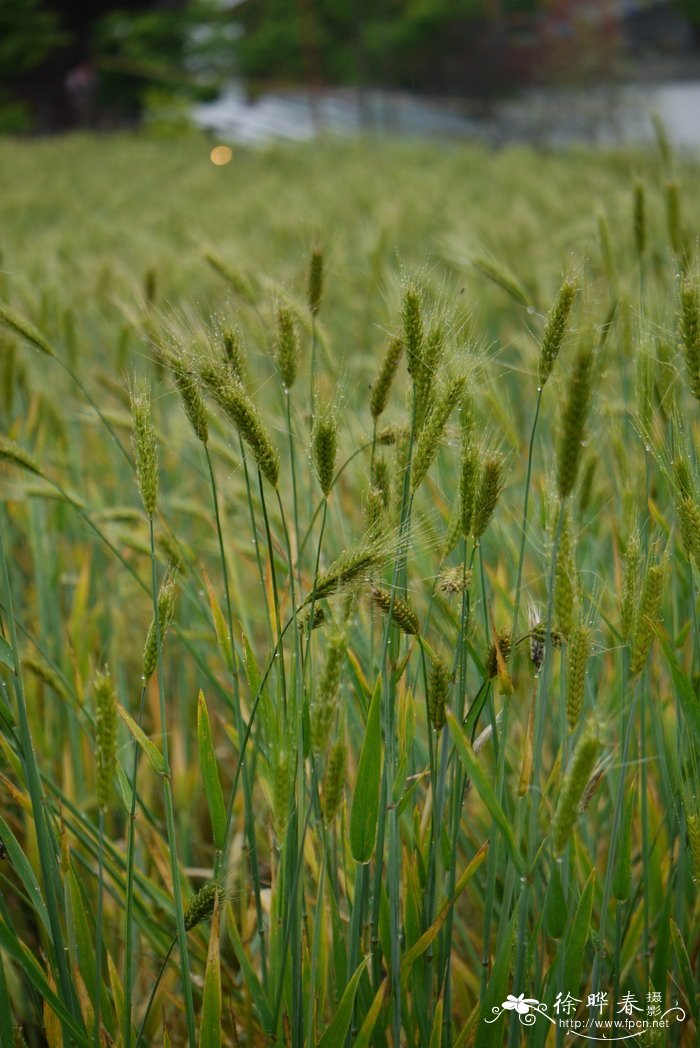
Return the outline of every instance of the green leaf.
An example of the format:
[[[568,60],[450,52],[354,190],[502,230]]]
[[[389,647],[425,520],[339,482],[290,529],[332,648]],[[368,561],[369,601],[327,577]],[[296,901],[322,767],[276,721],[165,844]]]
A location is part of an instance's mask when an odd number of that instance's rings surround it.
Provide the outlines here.
[[[656,939],[650,976],[651,984],[654,989],[662,993],[662,999],[666,1001],[666,990],[668,975],[670,968],[671,930],[670,926],[672,907],[675,901],[675,896],[669,885],[665,894],[665,900],[656,927]]]
[[[632,788],[626,798],[620,837],[619,838],[619,848],[612,879],[612,898],[622,901],[628,900],[631,889],[631,860],[632,826],[636,796],[636,790]]]
[[[246,987],[250,994],[266,1034],[271,1037],[274,1032],[274,1023],[272,1013],[266,995],[245,951],[238,931],[232,907],[228,905],[227,910],[227,925],[228,933],[241,969]]]
[[[66,1007],[61,999],[51,987],[42,969],[33,955],[8,927],[4,922],[0,919],[0,944],[3,948],[23,969],[29,981],[37,991],[39,995],[59,1017],[74,1038],[76,1044],[82,1048],[89,1048],[91,1042]]]
[[[199,1044],[201,1048],[221,1048],[221,1022],[222,1000],[219,937],[219,900],[217,891],[212,917],[203,993]]]
[[[0,837],[5,847],[11,863],[20,880],[35,911],[50,937],[51,929],[47,909],[35,874],[25,854],[5,820],[0,817]]]
[[[118,712],[137,744],[142,748],[156,772],[161,775],[164,775],[166,770],[163,756],[159,748],[147,737],[143,731],[121,704],[117,704]]]
[[[358,983],[366,965],[366,960],[363,959],[353,975],[343,995],[333,1018],[321,1037],[317,1042],[316,1048],[337,1048],[342,1044],[350,1026],[355,995]]]
[[[379,808],[381,764],[381,730],[380,717],[381,687],[382,679],[380,675],[377,679],[369,709],[364,738],[359,758],[349,825],[349,835],[351,854],[356,862],[365,863],[370,860],[374,846],[378,822]]]
[[[495,1022],[486,1023],[485,1019],[493,1019],[493,1009],[498,1007],[505,998],[508,986],[513,948],[515,926],[518,915],[517,906],[512,915],[501,949],[496,955],[488,985],[480,1011],[476,1035],[474,1041],[474,1048],[501,1048],[504,1042],[504,1018],[502,1014]]]
[[[678,662],[670,644],[657,625],[653,628],[659,639],[665,654],[671,673],[675,690],[690,732],[694,736],[696,744],[700,746],[700,705],[690,680]]]
[[[206,587],[218,646],[228,670],[232,675],[235,669],[234,664],[234,655],[232,641],[221,609],[207,574],[203,572],[204,579]]]
[[[562,886],[559,863],[555,860],[552,864],[545,902],[544,920],[547,933],[551,938],[560,938],[564,933],[566,925],[567,908]]]
[[[434,922],[406,952],[401,962],[400,969],[401,980],[405,980],[408,975],[413,964],[427,949],[436,938],[450,911],[466,886],[485,860],[488,849],[488,840],[479,849],[466,868],[456,885],[453,897],[444,904]]]
[[[675,920],[671,920],[671,936],[689,1006],[697,1026],[700,1022],[700,1011],[693,973],[688,953]]]
[[[4,637],[0,636],[0,663],[2,663],[14,670],[15,664],[15,658],[13,650]]]
[[[521,875],[525,875],[526,869],[524,860],[516,846],[512,830],[487,777],[474,754],[471,744],[454,715],[448,710],[447,721],[460,759],[467,774],[474,784],[489,813],[500,830],[512,861]]]
[[[366,1014],[358,1034],[353,1043],[352,1048],[369,1048],[371,1038],[383,1004],[389,988],[388,978],[385,978],[376,993],[372,1003]]]
[[[565,955],[565,964],[564,985],[575,997],[579,990],[582,972],[584,952],[589,935],[595,882],[595,871],[592,870],[585,885],[573,920]]]
[[[66,877],[69,891],[70,909],[73,922],[80,973],[84,981],[93,1006],[95,1006],[96,970],[96,961],[92,920],[87,908],[87,903],[83,895],[71,862]],[[111,1005],[105,984],[100,973],[100,1004],[102,1021],[111,1035],[115,1032]]]
[[[208,712],[203,693],[200,689],[198,700],[198,715],[197,719],[200,768],[212,827],[214,844],[218,852],[222,850],[225,842],[226,824],[226,812],[214,749]]]

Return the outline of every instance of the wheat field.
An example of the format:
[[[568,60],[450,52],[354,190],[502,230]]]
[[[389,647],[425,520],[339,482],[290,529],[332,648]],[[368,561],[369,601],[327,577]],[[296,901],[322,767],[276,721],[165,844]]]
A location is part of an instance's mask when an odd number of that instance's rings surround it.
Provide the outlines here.
[[[366,141],[234,150],[230,165],[214,167],[206,139],[122,135],[0,142],[5,183],[0,240],[0,841],[0,1045],[381,1048],[450,1048],[602,1042],[693,1046],[700,1036],[700,796],[699,470],[700,328],[698,166],[671,150],[660,126],[655,147],[634,153]]]

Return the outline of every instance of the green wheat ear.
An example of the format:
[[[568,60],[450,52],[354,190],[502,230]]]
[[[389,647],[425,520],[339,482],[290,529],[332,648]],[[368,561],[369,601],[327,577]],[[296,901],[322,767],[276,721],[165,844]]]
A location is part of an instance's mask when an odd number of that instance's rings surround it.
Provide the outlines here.
[[[176,598],[176,582],[174,574],[169,571],[164,577],[160,585],[157,602],[158,612],[158,621],[161,645],[172,622],[174,617]],[[158,664],[158,651],[156,623],[154,615],[150,623],[144,647],[142,670],[143,680],[147,682],[152,676]]]
[[[324,275],[324,264],[323,253],[320,247],[317,247],[312,250],[309,264],[307,282],[307,303],[310,311],[313,316],[317,314],[320,308],[323,293]]]
[[[404,345],[400,338],[392,338],[389,343],[377,377],[371,388],[370,399],[370,409],[372,416],[375,421],[379,418],[386,408],[391,388],[403,353]]]
[[[35,459],[26,451],[7,437],[0,435],[0,459],[4,460],[39,476],[43,476],[41,469]]]
[[[644,184],[639,180],[635,182],[633,189],[633,228],[635,248],[638,256],[641,260],[645,251],[647,240],[646,193]]]
[[[281,379],[285,390],[289,391],[293,386],[297,376],[299,357],[299,340],[297,326],[292,312],[287,306],[280,306],[277,311],[277,337],[276,358]]]
[[[578,818],[583,798],[592,773],[601,746],[597,731],[592,723],[589,723],[581,736],[572,756],[564,778],[552,825],[552,841],[555,854],[560,855],[564,850]]]
[[[682,279],[680,290],[680,307],[679,330],[681,341],[681,347],[688,374],[690,389],[696,400],[700,401],[700,290],[696,274],[689,274]]]
[[[132,429],[132,441],[136,464],[136,471],[139,490],[146,513],[151,519],[155,514],[158,486],[157,463],[157,446],[155,430],[153,423],[150,390],[144,385],[136,385],[131,391]]]
[[[585,686],[587,670],[592,644],[592,631],[585,623],[577,623],[570,632],[568,647],[568,664],[566,702],[566,712],[569,729],[573,731],[578,724],[583,706],[585,694]]]
[[[336,414],[332,411],[315,417],[312,434],[312,461],[319,484],[325,499],[329,495],[334,478],[337,448],[338,424]]]
[[[443,658],[439,654],[434,657],[432,664],[428,690],[428,710],[431,724],[434,731],[439,735],[446,722],[446,710],[449,703],[450,675],[448,668]]]
[[[568,276],[563,282],[547,317],[541,344],[538,370],[539,384],[542,389],[551,374],[563,343],[577,288],[577,284],[573,276]]]
[[[565,404],[562,412],[557,457],[557,485],[560,498],[567,498],[573,490],[576,482],[586,436],[588,416],[592,397],[594,354],[590,347],[582,346],[577,353],[569,379]]]
[[[636,615],[631,647],[630,675],[636,677],[643,669],[652,645],[656,628],[660,623],[661,600],[668,567],[666,557],[659,563],[651,562],[647,568],[643,581],[640,600]]]
[[[347,751],[344,735],[342,735],[332,746],[329,753],[324,776],[321,800],[321,807],[325,821],[329,824],[333,821],[342,804],[345,782]]]

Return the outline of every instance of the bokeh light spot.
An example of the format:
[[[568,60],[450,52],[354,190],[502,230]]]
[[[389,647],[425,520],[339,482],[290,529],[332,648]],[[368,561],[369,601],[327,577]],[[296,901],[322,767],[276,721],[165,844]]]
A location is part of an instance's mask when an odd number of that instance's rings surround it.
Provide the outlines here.
[[[222,166],[227,164],[231,161],[233,154],[232,149],[226,145],[218,145],[211,150],[210,158],[212,163],[218,166]]]

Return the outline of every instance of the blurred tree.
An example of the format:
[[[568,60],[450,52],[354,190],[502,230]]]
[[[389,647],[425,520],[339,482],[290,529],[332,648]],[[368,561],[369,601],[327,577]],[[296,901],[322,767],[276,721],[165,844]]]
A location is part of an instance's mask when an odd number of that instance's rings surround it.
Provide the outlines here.
[[[542,0],[348,0],[248,0],[234,12],[244,28],[237,49],[240,71],[253,83],[294,82],[371,85],[433,91],[491,88],[495,82],[507,83],[509,32],[512,21],[534,13]]]
[[[15,94],[15,90],[18,78],[40,66],[50,54],[65,42],[66,34],[60,30],[58,15],[42,7],[41,0],[4,0],[0,5],[0,132],[16,132],[26,129],[32,120],[29,105]]]
[[[233,45],[236,29],[226,10],[211,0],[196,0],[180,7],[135,11],[116,10],[102,17],[96,24],[93,42],[102,105],[123,114],[138,115],[147,96],[155,91],[161,95],[165,92],[181,99],[206,98],[215,95],[222,79],[231,75],[233,66]]]

